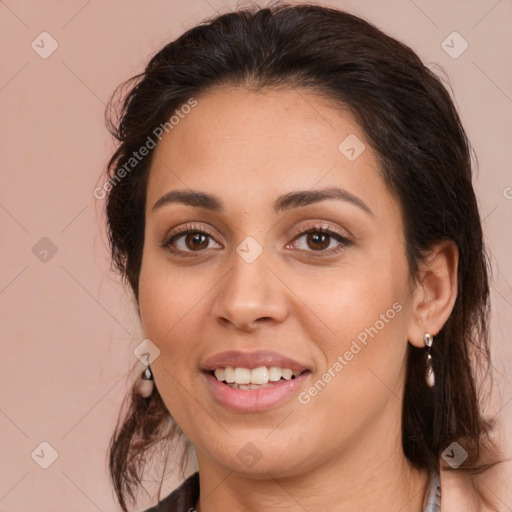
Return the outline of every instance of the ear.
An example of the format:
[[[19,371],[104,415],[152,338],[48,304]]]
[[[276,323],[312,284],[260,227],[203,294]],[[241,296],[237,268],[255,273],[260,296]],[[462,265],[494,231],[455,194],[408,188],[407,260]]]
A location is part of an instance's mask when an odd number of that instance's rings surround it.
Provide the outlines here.
[[[427,257],[420,265],[420,276],[413,291],[412,308],[408,330],[408,339],[411,344],[420,348],[424,347],[424,334],[429,333],[434,337],[442,328],[448,319],[453,309],[457,295],[457,274],[459,254],[456,244],[450,240],[443,240],[433,246]]]

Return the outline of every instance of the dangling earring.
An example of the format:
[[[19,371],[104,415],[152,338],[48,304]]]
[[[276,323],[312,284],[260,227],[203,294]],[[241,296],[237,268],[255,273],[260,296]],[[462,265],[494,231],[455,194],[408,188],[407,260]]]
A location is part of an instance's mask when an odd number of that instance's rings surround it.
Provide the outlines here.
[[[426,372],[425,376],[427,385],[431,388],[435,385],[435,375],[433,369],[431,352],[431,348],[433,343],[433,338],[429,333],[425,333],[424,338],[425,347],[426,353]]]
[[[154,387],[154,380],[152,372],[149,365],[148,365],[146,369],[142,372],[141,379],[142,379],[138,387],[138,394],[144,398],[148,398],[152,394]]]

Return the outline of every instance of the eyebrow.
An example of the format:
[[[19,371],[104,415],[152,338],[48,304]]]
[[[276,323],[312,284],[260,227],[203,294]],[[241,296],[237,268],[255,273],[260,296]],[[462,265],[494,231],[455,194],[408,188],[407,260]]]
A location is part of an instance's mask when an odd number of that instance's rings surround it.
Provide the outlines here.
[[[273,204],[273,210],[277,213],[290,210],[294,208],[307,206],[325,200],[334,199],[347,202],[361,209],[373,217],[373,213],[364,201],[350,192],[342,188],[333,186],[326,188],[314,190],[298,191],[287,193],[278,197]],[[219,197],[208,193],[192,190],[174,190],[165,194],[159,199],[156,202],[152,208],[153,212],[168,204],[177,203],[200,208],[215,212],[221,212],[225,210],[222,201]]]

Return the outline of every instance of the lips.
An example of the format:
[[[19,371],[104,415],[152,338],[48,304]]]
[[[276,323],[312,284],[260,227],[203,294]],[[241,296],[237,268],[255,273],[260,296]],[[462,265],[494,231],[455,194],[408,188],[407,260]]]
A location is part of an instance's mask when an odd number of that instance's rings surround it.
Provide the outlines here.
[[[210,358],[203,364],[202,369],[206,372],[211,372],[219,368],[233,367],[234,368],[239,367],[251,369],[262,367],[274,367],[287,368],[291,369],[294,373],[299,372],[303,372],[312,368],[275,351],[260,350],[251,352],[229,351],[217,354]]]
[[[311,369],[306,365],[277,352],[260,350],[252,352],[230,351],[218,354],[208,359],[202,366],[203,374],[207,386],[214,401],[226,408],[239,413],[253,413],[275,408],[291,400],[310,377]],[[259,385],[244,385],[230,384],[217,379],[214,374],[215,370],[222,375],[226,368],[231,372],[237,372],[242,369],[246,372],[261,372],[263,367],[289,373],[293,372],[293,379],[281,378],[277,381]]]

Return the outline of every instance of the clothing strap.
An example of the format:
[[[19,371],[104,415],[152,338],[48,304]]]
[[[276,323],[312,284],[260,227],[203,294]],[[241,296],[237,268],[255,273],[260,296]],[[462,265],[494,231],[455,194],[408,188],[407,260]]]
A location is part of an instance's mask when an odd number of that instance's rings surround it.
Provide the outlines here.
[[[428,486],[426,494],[424,499],[423,506],[423,512],[440,512],[441,508],[441,495],[440,478],[438,470],[431,472]]]

